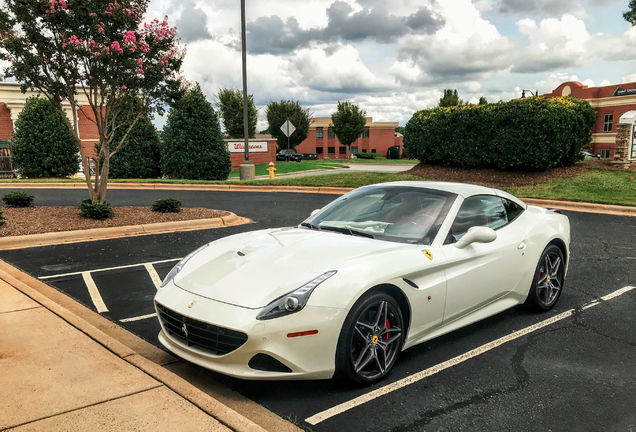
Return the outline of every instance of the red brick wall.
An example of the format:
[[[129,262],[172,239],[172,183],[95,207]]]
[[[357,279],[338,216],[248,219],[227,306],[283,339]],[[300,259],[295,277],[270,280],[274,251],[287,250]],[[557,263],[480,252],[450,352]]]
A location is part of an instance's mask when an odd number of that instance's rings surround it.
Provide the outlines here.
[[[339,149],[342,145],[337,138],[329,140],[327,128],[323,130],[323,139],[316,139],[315,130],[310,130],[307,138],[295,148],[298,153],[317,153],[316,148],[323,147],[323,153],[318,155],[319,159],[323,159],[328,156],[331,159],[348,159],[348,154],[341,154]],[[372,129],[369,130],[369,138],[360,138],[350,145],[358,147],[358,152],[362,153],[363,151],[370,152],[375,149],[375,151],[385,157],[390,146],[397,145],[394,129]],[[328,154],[328,147],[334,147],[335,154]],[[400,153],[401,155],[401,137],[400,139]]]
[[[13,123],[11,119],[11,111],[7,108],[5,104],[0,104],[0,140],[10,140],[12,136],[13,128]]]
[[[92,108],[89,106],[83,106],[78,111],[78,120],[79,134],[83,144],[85,153],[89,157],[93,157],[95,143],[99,141],[99,136],[96,124],[89,120],[95,118]]]
[[[591,99],[611,97],[618,87],[619,87],[625,90],[630,89],[636,89],[636,82],[620,84],[613,84],[609,86],[599,87],[588,87],[578,82],[567,82],[562,84],[551,93],[542,96],[550,98],[553,97],[558,97],[562,96],[563,90],[568,85],[571,89],[571,96],[587,100]]]
[[[251,162],[255,165],[267,163],[272,162],[276,163],[276,156],[277,144],[276,140],[268,140],[268,153],[262,153],[250,152],[249,156]],[[245,158],[244,153],[231,153],[230,155],[231,157],[232,169],[238,169],[240,165],[244,162]]]

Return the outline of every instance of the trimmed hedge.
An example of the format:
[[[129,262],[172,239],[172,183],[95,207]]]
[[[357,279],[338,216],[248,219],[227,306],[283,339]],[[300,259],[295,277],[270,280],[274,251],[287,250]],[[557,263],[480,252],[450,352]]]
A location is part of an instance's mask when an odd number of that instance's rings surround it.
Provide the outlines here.
[[[425,110],[415,113],[406,126],[404,141],[404,151],[412,158],[428,164],[472,168],[492,168],[500,170],[512,169],[541,171],[560,166],[569,166],[576,163],[581,150],[590,144],[592,139],[591,129],[596,121],[595,111],[588,102],[568,96],[550,99],[530,98],[479,106],[473,105]]]
[[[358,152],[360,153],[356,153],[356,158],[363,159],[371,159],[382,158],[382,155],[381,155],[377,153],[362,153]]]

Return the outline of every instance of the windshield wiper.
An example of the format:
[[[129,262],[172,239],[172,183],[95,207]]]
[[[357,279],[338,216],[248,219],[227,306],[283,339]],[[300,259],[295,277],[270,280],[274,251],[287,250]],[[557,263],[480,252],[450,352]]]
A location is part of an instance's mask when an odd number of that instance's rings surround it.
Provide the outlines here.
[[[300,226],[311,228],[309,229],[321,230],[321,227],[312,224],[310,223],[304,222],[300,224],[302,225]]]
[[[374,236],[368,233],[351,229],[351,228],[346,226],[342,227],[328,226],[321,226],[322,230],[325,230],[338,232],[354,236],[359,236],[369,238],[374,238]]]

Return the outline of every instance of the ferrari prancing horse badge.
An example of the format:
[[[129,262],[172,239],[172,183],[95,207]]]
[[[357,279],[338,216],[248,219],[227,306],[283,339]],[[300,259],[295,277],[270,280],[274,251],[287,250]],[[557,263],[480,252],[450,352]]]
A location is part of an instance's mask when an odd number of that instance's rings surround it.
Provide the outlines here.
[[[433,260],[433,256],[431,252],[428,250],[424,250],[422,251],[425,256],[431,260]]]

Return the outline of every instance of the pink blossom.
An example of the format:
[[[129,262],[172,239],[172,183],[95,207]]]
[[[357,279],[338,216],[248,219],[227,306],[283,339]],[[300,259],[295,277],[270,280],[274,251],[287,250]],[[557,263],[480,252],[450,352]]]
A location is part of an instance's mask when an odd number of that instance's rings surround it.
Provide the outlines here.
[[[67,44],[66,43],[62,43],[62,47],[64,50],[67,46]]]
[[[123,52],[123,51],[118,41],[114,41],[111,45],[110,48],[111,48],[115,51],[119,52],[119,53]]]
[[[88,14],[90,15],[89,16],[93,17],[97,16],[97,14],[93,12],[92,12]]]
[[[137,38],[136,40],[135,32],[131,30],[132,31],[128,31],[124,34],[123,41],[127,43],[132,43],[136,42]]]
[[[143,64],[143,60],[141,59],[137,59],[137,63],[139,68],[142,68]]]
[[[89,76],[89,79],[92,79],[92,76]],[[90,1],[91,0],[89,0],[89,1]]]
[[[102,26],[99,26],[98,29],[98,33],[103,34],[104,34],[104,30]]]
[[[125,90],[126,89],[128,88],[124,85],[122,85],[121,88]]]
[[[64,0],[59,0],[59,2],[60,6],[64,9],[66,9],[67,5],[66,6],[66,1]]]
[[[139,73],[144,74],[144,70],[142,68],[141,70],[140,68]]]
[[[99,56],[102,54],[99,52],[93,52],[93,55],[95,56]]]
[[[69,43],[73,45],[80,45],[82,44],[82,40],[78,38],[77,37],[76,35],[72,35],[70,39],[69,38]]]

